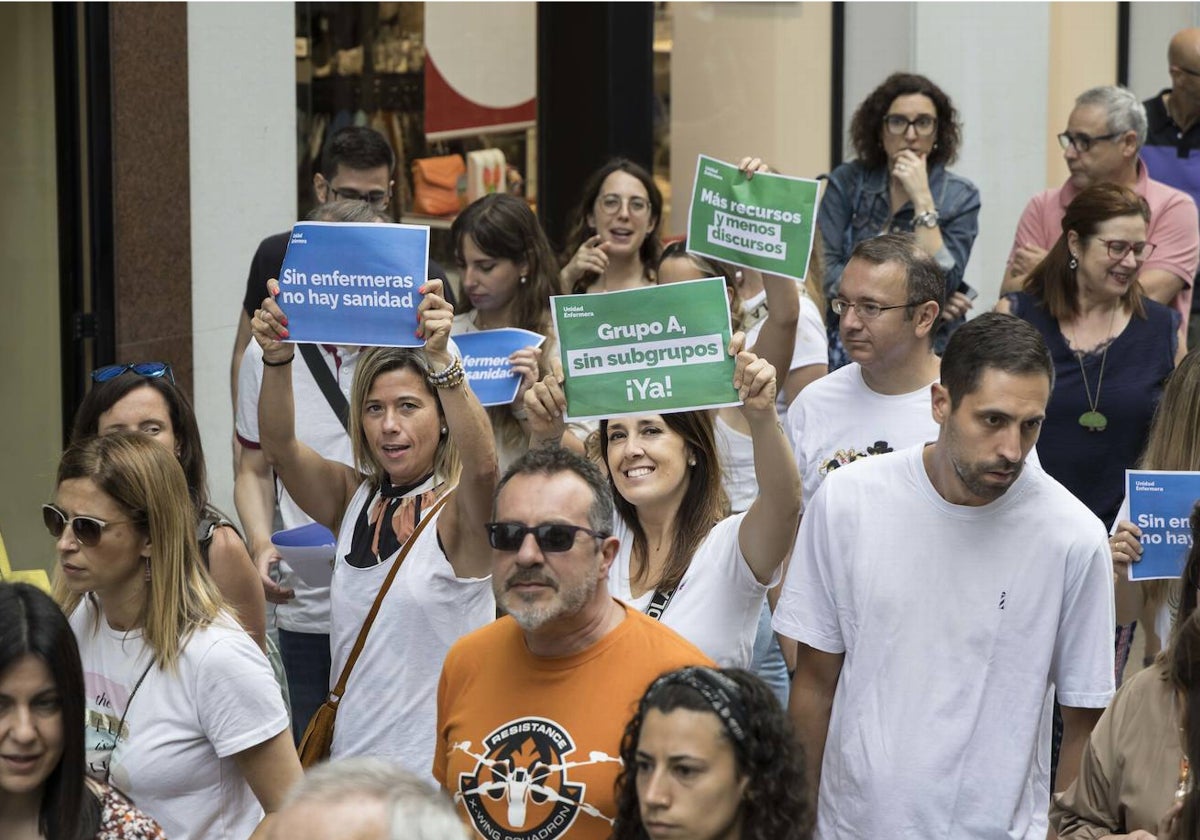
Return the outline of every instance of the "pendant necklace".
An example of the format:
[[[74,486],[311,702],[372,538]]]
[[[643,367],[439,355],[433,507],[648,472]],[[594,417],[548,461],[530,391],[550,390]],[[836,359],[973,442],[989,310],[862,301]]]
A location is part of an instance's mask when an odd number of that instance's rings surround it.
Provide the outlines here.
[[[1105,415],[1097,410],[1101,389],[1107,354],[1112,342],[1111,333],[1113,324],[1115,320],[1116,309],[1114,308],[1110,321],[1108,336],[1105,340],[1105,345],[1102,353],[1095,398],[1093,398],[1083,360],[1085,353],[1081,350],[1074,350],[1075,355],[1080,367],[1089,409],[1079,417],[1078,423],[1090,432],[1101,432],[1106,429],[1108,421]]]

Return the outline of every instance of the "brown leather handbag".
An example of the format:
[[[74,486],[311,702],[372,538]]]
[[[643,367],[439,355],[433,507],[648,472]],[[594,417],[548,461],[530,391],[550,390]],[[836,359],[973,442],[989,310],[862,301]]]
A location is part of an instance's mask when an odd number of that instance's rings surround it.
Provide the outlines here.
[[[437,216],[451,215],[458,212],[461,208],[459,188],[459,179],[466,174],[467,168],[461,155],[447,155],[438,157],[418,159],[412,163],[414,190],[413,210],[418,213]]]
[[[307,769],[329,758],[333,739],[335,720],[339,703],[344,694],[350,674],[363,648],[370,629],[384,599],[400,567],[426,525],[432,520],[449,497],[448,491],[434,505],[416,527],[410,537],[405,543],[383,583],[361,628],[352,649],[335,686],[310,720],[302,737],[298,750],[301,766]]]

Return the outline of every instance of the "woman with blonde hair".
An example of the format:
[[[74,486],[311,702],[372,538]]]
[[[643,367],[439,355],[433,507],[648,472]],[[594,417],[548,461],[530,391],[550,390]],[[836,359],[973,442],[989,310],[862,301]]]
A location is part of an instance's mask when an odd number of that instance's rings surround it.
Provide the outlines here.
[[[87,690],[86,732],[88,772],[97,780],[125,791],[176,840],[247,837],[300,776],[283,702],[266,657],[224,608],[221,596],[202,565],[195,530],[195,511],[182,468],[172,452],[140,432],[120,431],[75,443],[62,455],[53,503],[43,506],[44,523],[56,540],[59,566],[54,590],[78,640]]]
[[[349,402],[349,431],[356,467],[324,458],[296,438],[291,374],[296,346],[285,343],[287,316],[272,297],[264,300],[251,325],[262,350],[264,367],[259,404],[261,449],[290,495],[307,515],[336,533],[337,545],[330,591],[332,690],[346,671],[345,691],[338,701],[330,755],[335,758],[368,755],[388,759],[428,779],[436,732],[436,694],[442,661],[450,646],[461,636],[495,619],[495,604],[490,581],[491,553],[486,531],[497,474],[497,461],[488,417],[467,383],[462,364],[449,343],[454,311],[441,295],[441,280],[431,280],[418,290],[424,297],[418,309],[418,335],[425,347],[373,347],[363,352],[356,366]],[[350,671],[345,670],[368,615],[375,616]],[[280,289],[273,279],[268,286],[272,296]]]

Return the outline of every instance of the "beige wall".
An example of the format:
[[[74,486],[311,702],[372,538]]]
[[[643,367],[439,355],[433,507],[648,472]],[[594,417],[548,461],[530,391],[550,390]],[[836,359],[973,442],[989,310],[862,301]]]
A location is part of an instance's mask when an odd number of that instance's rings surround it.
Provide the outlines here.
[[[672,3],[673,43],[671,58],[671,185],[673,212],[666,235],[682,234],[686,225],[686,209],[694,178],[697,154],[702,153],[732,162],[747,154],[758,155],[785,173],[809,178],[828,171],[831,70],[831,4],[827,2],[798,3]]]
[[[1046,177],[1047,187],[1060,185],[1069,174],[1055,136],[1064,130],[1076,96],[1093,86],[1117,84],[1117,3],[1111,2],[1050,3],[1049,75],[1047,89],[1047,121],[1051,135],[1047,138]]]
[[[49,499],[61,443],[61,418],[54,89],[51,4],[37,3],[0,4],[0,105],[7,118],[0,142],[0,282],[0,355],[5,365],[0,377],[0,403],[3,413],[0,438],[0,528],[13,568],[49,567],[54,548],[42,525],[38,508]]]

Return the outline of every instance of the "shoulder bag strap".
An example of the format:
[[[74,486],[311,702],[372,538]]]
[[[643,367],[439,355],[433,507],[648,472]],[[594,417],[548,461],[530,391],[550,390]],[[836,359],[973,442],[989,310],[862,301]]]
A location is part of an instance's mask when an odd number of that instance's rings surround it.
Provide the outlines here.
[[[332,373],[329,369],[317,345],[310,343],[300,343],[298,349],[306,363],[316,383],[343,427],[348,431],[349,406],[348,401],[338,385]]]
[[[335,686],[329,697],[329,701],[336,707],[343,695],[351,672],[365,644],[366,639],[383,601],[399,569],[413,545],[417,542],[426,525],[433,520],[450,495],[448,490],[434,505],[427,514],[417,525],[412,534],[400,551],[395,562],[383,582],[370,610],[365,619],[352,649]]]
[[[662,616],[674,595],[678,587],[676,587],[664,592],[660,589],[656,589],[650,602],[646,607],[644,611],[647,616],[657,621],[661,621]]]

